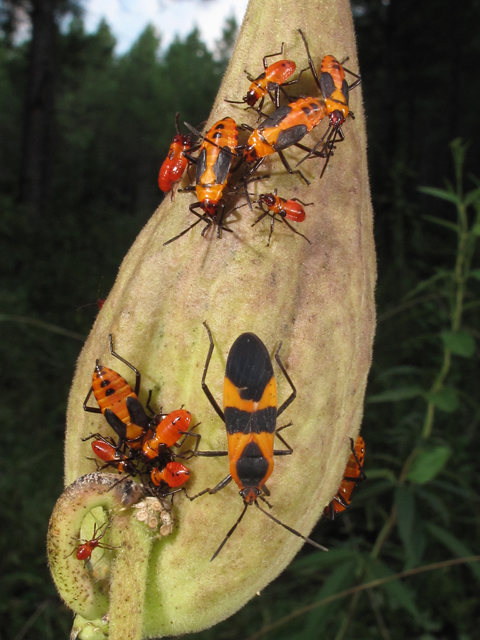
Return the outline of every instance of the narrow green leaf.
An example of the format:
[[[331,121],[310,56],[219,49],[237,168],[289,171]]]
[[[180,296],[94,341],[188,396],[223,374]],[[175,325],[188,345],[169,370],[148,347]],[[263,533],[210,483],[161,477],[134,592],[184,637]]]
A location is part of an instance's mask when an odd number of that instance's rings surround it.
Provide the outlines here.
[[[416,366],[408,365],[403,365],[385,369],[378,374],[375,379],[376,381],[380,381],[390,377],[394,375],[400,375],[415,374],[420,372],[420,368]],[[479,280],[480,278],[480,269],[479,272]]]
[[[436,392],[427,392],[424,394],[426,399],[439,409],[448,413],[453,413],[458,408],[459,404],[458,396],[456,390],[452,388],[443,388]]]
[[[425,484],[434,478],[442,470],[451,454],[451,449],[446,446],[437,446],[435,448],[423,451],[415,457],[407,477],[408,480],[417,484]]]
[[[409,587],[398,579],[377,587],[385,590],[388,594],[390,601],[394,607],[401,607],[410,613],[418,623],[420,620],[420,614],[415,603],[415,599]],[[369,562],[367,571],[365,575],[365,582],[392,575],[396,572],[391,570],[386,564],[377,559],[374,559]]]
[[[454,232],[459,233],[460,229],[458,225],[449,221],[444,220],[435,216],[427,215],[422,215],[422,218],[433,223],[447,228],[454,231]]]
[[[475,189],[466,194],[463,201],[465,206],[468,206],[473,203],[477,200],[480,200],[480,187],[479,189]]]
[[[387,492],[393,490],[397,484],[389,480],[381,480],[383,481],[368,482],[362,485],[361,496],[363,501],[371,500],[371,498]]]
[[[413,289],[403,296],[402,300],[406,301],[410,299],[415,295],[425,289],[429,288],[432,284],[441,279],[451,278],[452,274],[448,271],[444,269],[438,269],[436,273],[431,277],[421,282]]]
[[[406,569],[410,568],[414,566],[416,557],[414,539],[415,502],[413,491],[407,486],[403,485],[397,487],[395,491],[395,503],[398,515],[397,522],[397,528],[405,550],[406,560]]]
[[[471,232],[476,236],[480,236],[480,224],[478,223],[472,227]]]
[[[366,401],[370,403],[391,402],[395,402],[415,397],[424,394],[422,388],[417,385],[413,385],[415,386],[403,387],[388,390],[382,393],[367,397]]]
[[[302,572],[303,575],[331,566],[338,565],[358,558],[358,553],[350,548],[346,548],[332,549],[331,547],[328,553],[309,554],[309,556],[304,557],[295,561],[290,565],[289,570],[296,572]]]
[[[460,203],[458,195],[453,192],[437,188],[427,187],[419,187],[417,190],[428,195],[431,195],[440,199],[446,200],[455,204]]]
[[[417,485],[413,485],[415,489],[415,494],[421,499],[428,503],[432,509],[434,511],[438,514],[445,524],[448,524],[450,521],[450,512],[443,500],[434,493],[423,488]]]
[[[316,599],[320,600],[345,589],[355,584],[357,561],[350,561],[339,565],[335,568],[316,595]],[[330,604],[328,607],[321,607],[314,609],[307,615],[303,629],[302,638],[308,638],[321,637],[328,619],[334,614],[336,609],[342,606],[341,600]]]
[[[455,332],[445,331],[441,332],[441,338],[446,348],[450,350],[453,354],[465,357],[471,357],[475,351],[475,341],[472,335],[466,331],[462,330],[459,330]]]
[[[469,272],[469,277],[472,277],[478,280],[480,280],[480,269],[474,269]]]
[[[432,523],[425,523],[425,529],[428,530],[431,535],[443,544],[457,557],[466,557],[475,555],[474,551],[473,551],[457,538],[451,532],[437,526]],[[480,563],[476,563],[472,562],[467,565],[477,581],[480,583]]]

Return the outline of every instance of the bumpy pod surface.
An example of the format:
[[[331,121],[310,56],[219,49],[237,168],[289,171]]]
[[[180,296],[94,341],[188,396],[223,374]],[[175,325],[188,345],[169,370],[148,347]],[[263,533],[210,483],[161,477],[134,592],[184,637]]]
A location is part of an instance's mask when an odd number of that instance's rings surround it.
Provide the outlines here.
[[[111,436],[103,416],[85,413],[82,409],[96,359],[120,372],[133,384],[132,374],[108,353],[108,334],[113,333],[116,351],[142,371],[141,402],[153,388],[153,402],[168,412],[184,405],[200,424],[201,449],[226,449],[226,430],[201,390],[201,378],[209,343],[202,321],[207,320],[216,342],[207,381],[220,406],[228,349],[241,332],[257,333],[272,354],[282,340],[281,357],[299,393],[280,420],[295,423],[284,433],[295,453],[277,460],[269,485],[273,514],[307,536],[339,486],[350,451],[350,437],[356,438],[360,425],[374,329],[375,260],[361,90],[357,87],[349,99],[356,118],[343,125],[346,140],[338,145],[322,180],[318,179],[324,162],[315,158],[300,165],[312,184],[308,187],[295,175],[288,175],[275,155],[264,163],[270,179],[251,185],[250,190],[261,193],[277,189],[280,196],[315,203],[306,209],[307,219],[297,228],[311,240],[311,245],[278,222],[268,248],[269,219],[252,228],[255,215],[245,206],[226,218],[233,233],[200,235],[201,224],[171,245],[162,245],[194,221],[187,208],[196,196],[178,193],[173,202],[167,197],[138,237],[121,266],[118,277],[80,357],[69,400],[66,463],[66,484],[93,470],[89,447],[81,438],[98,431]],[[233,483],[216,495],[207,495],[191,503],[180,496],[175,502],[176,531],[170,537],[155,542],[149,555],[146,590],[136,605],[141,608],[142,627],[134,637],[172,635],[203,629],[231,615],[280,573],[298,551],[303,542],[251,508],[216,560],[210,564],[211,556],[240,513],[243,504]],[[262,71],[262,58],[285,42],[287,57],[296,61],[298,70],[308,65],[298,28],[305,33],[317,68],[325,54],[350,58],[349,68],[358,70],[349,1],[251,0],[230,66],[206,128],[226,115],[255,126],[256,114],[224,102],[224,98],[240,98],[246,86],[245,67],[254,75]],[[227,458],[190,459],[191,479],[187,485],[190,494],[215,485],[229,472]],[[306,72],[289,93],[318,96],[318,90]],[[289,394],[289,386],[274,363],[280,404]],[[301,142],[311,146],[326,130],[326,121]],[[286,154],[292,167],[305,153],[288,148]],[[111,637],[125,637],[111,621]],[[230,200],[227,210],[244,200],[239,196]],[[113,579],[123,580],[119,569]]]

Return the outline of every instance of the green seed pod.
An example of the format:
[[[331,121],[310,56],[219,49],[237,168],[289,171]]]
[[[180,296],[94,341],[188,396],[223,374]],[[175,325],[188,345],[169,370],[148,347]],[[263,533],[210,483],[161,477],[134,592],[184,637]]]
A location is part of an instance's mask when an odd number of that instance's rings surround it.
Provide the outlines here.
[[[295,453],[277,459],[268,485],[273,516],[307,536],[339,486],[350,451],[350,437],[355,438],[360,425],[374,329],[375,259],[361,90],[357,87],[349,99],[356,118],[344,124],[345,142],[338,143],[323,178],[319,179],[324,160],[313,158],[300,165],[312,186],[305,185],[297,175],[288,175],[276,154],[263,163],[271,178],[248,187],[257,194],[278,189],[279,196],[315,203],[306,209],[307,218],[295,227],[309,238],[311,245],[278,221],[268,248],[269,218],[251,227],[258,214],[244,207],[225,217],[231,231],[218,240],[211,230],[202,238],[200,224],[170,245],[163,244],[194,221],[187,207],[197,198],[183,192],[166,198],[132,246],[80,357],[69,400],[66,458],[66,484],[93,470],[90,445],[80,439],[96,432],[112,435],[103,416],[83,412],[82,403],[90,387],[95,359],[114,369],[133,384],[133,373],[108,353],[108,334],[113,333],[115,350],[143,373],[140,400],[145,403],[149,389],[154,389],[152,403],[166,412],[185,406],[200,425],[201,450],[226,449],[226,429],[202,392],[201,379],[209,344],[202,322],[207,321],[216,343],[206,381],[220,406],[227,353],[240,332],[257,333],[272,355],[282,340],[281,358],[299,393],[280,420],[293,423],[285,436]],[[214,562],[209,560],[244,507],[234,482],[215,495],[206,495],[191,503],[180,494],[173,507],[177,525],[172,535],[129,550],[132,557],[147,558],[142,575],[149,575],[143,589],[132,587],[124,554],[116,554],[111,583],[110,639],[181,634],[201,630],[230,616],[279,574],[299,550],[303,541],[251,508]],[[308,65],[298,27],[305,33],[317,69],[324,55],[349,56],[349,68],[358,71],[350,6],[347,0],[294,1],[290,0],[251,0],[235,51],[207,126],[226,116],[255,127],[257,115],[223,99],[240,99],[248,87],[244,69],[257,76],[262,70],[262,56],[278,50],[284,40],[286,56],[301,69]],[[214,486],[228,474],[228,458],[192,458],[188,463],[192,476],[187,486],[190,495]],[[289,93],[320,96],[308,71]],[[280,404],[289,395],[289,385],[274,363]],[[312,147],[327,129],[326,120],[301,141]],[[293,168],[306,153],[291,147],[284,152]],[[241,195],[229,198],[227,210],[245,201]],[[62,595],[75,611],[77,605]]]

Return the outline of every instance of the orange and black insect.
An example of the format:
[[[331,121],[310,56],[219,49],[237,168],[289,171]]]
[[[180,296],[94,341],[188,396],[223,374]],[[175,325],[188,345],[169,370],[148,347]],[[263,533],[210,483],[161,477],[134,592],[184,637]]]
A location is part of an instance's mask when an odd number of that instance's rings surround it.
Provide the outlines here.
[[[324,511],[324,516],[334,519],[335,514],[342,512],[350,506],[353,492],[358,482],[366,479],[363,468],[365,453],[365,444],[362,437],[358,436],[355,443],[351,438],[351,452],[340,487],[333,499],[327,506]]]
[[[235,524],[226,535],[223,541],[213,556],[212,561],[217,556],[242,519],[248,506],[253,504],[268,517],[283,527],[317,548],[325,551],[323,547],[282,522],[260,507],[258,499],[267,502],[264,496],[270,495],[266,483],[274,469],[274,456],[291,454],[293,450],[278,432],[292,423],[277,429],[276,420],[293,401],[296,396],[296,390],[279,357],[280,344],[275,355],[276,362],[291,387],[292,392],[281,406],[277,409],[277,389],[271,359],[263,342],[254,333],[244,333],[239,336],[231,347],[227,360],[224,384],[223,400],[224,412],[220,409],[205,381],[214,346],[213,339],[208,325],[204,323],[210,339],[210,346],[206,361],[202,378],[202,387],[212,406],[227,427],[228,451],[209,451],[196,453],[207,457],[229,455],[230,473],[212,489],[207,488],[189,499],[194,499],[206,493],[213,494],[224,488],[233,478],[240,490],[240,495],[244,502],[244,508]],[[274,450],[275,436],[285,445],[286,449]]]
[[[292,169],[281,151],[291,146],[295,146],[310,153],[311,149],[299,143],[306,135],[322,121],[326,114],[325,103],[321,99],[310,97],[304,97],[298,99],[286,106],[278,108],[255,129],[245,125],[241,127],[252,132],[244,149],[243,156],[246,163],[255,163],[248,173],[252,174],[256,171],[268,155],[278,153],[285,168],[290,174],[297,173],[308,184],[310,184],[301,171]],[[315,151],[316,155],[321,155],[322,152]]]
[[[96,438],[91,444],[93,453],[106,464],[102,465],[97,465],[98,469],[101,470],[110,467],[115,469],[121,473],[126,473],[132,476],[137,475],[137,470],[133,462],[134,458],[123,453],[119,450],[117,445],[113,439],[105,437],[97,433],[83,439],[84,441],[92,438]]]
[[[255,225],[268,215],[271,219],[270,233],[267,242],[267,246],[269,246],[274,227],[274,223],[277,215],[281,221],[287,225],[294,233],[301,236],[310,244],[310,240],[304,235],[291,226],[289,221],[300,222],[304,221],[306,216],[304,207],[312,205],[314,203],[305,203],[297,198],[293,198],[287,200],[277,195],[277,188],[273,193],[261,194],[256,202],[259,205],[263,212],[255,221],[251,226]],[[263,205],[267,206],[267,210],[264,209]]]
[[[76,551],[76,558],[79,560],[83,560],[86,562],[90,559],[93,551],[97,548],[101,548],[111,550],[118,547],[115,547],[99,542],[105,535],[110,523],[105,523],[98,528],[95,522],[92,539],[88,540],[82,539],[77,539],[81,544],[75,546],[70,556]]]
[[[232,118],[226,117],[214,124],[204,137],[199,149],[199,154],[196,159],[188,155],[188,159],[196,164],[196,187],[186,187],[184,191],[195,190],[199,201],[190,205],[189,210],[199,219],[180,233],[163,244],[166,245],[181,237],[200,222],[204,221],[206,225],[201,234],[203,236],[213,223],[217,225],[217,236],[220,237],[222,229],[226,231],[233,231],[222,225],[225,206],[222,199],[223,192],[229,176],[238,141],[238,127]],[[200,209],[203,213],[198,213],[196,209]],[[186,123],[192,131],[196,131]]]
[[[361,83],[361,77],[342,66],[349,58],[345,58],[342,62],[338,62],[334,56],[328,55],[323,58],[320,69],[320,79],[318,76],[303,32],[299,29],[300,34],[303,40],[306,49],[309,66],[316,84],[324,98],[326,111],[329,118],[329,126],[326,133],[312,150],[301,162],[311,156],[316,154],[316,149],[323,143],[322,153],[326,156],[326,161],[321,174],[323,176],[335,143],[345,140],[341,126],[345,123],[347,117],[355,118],[349,107],[349,92]],[[355,81],[349,86],[346,80],[345,72],[355,77]]]
[[[190,473],[189,469],[179,462],[171,461],[166,464],[164,468],[154,467],[151,471],[151,480],[154,485],[159,486],[163,483],[165,483],[171,488],[176,488],[181,486],[189,479]]]
[[[247,93],[241,101],[237,101],[226,99],[225,101],[232,104],[242,104],[246,103],[249,107],[253,107],[259,100],[261,101],[256,110],[260,113],[264,103],[267,93],[278,109],[280,106],[280,91],[283,91],[283,87],[297,83],[303,72],[303,69],[297,79],[288,81],[296,69],[296,64],[290,60],[283,59],[268,65],[266,59],[280,55],[283,56],[284,48],[284,43],[282,43],[281,52],[266,55],[263,59],[264,72],[254,79],[247,71],[247,76],[251,84]]]
[[[92,385],[85,399],[83,406],[84,410],[93,413],[103,413],[107,421],[119,437],[118,450],[125,444],[132,449],[140,449],[145,435],[148,431],[151,421],[138,399],[141,380],[141,374],[133,365],[114,352],[112,335],[110,333],[109,338],[111,354],[133,370],[136,377],[134,391],[121,375],[96,361],[93,377]],[[92,392],[97,400],[98,407],[86,406]]]
[[[178,182],[182,177],[188,165],[188,160],[184,153],[190,150],[193,143],[193,137],[189,134],[181,134],[179,127],[179,113],[177,113],[175,119],[176,129],[177,133],[174,137],[167,156],[160,169],[158,179],[159,188],[165,193],[171,190],[174,183]]]
[[[160,451],[173,446],[180,447],[188,436],[192,436],[196,438],[195,452],[201,437],[199,434],[195,433],[189,429],[191,420],[191,414],[186,410],[180,409],[170,413],[161,420],[156,427],[150,438],[143,440],[142,449],[143,455],[146,460],[152,460],[158,456]],[[181,442],[178,441],[185,436]],[[191,455],[195,455],[193,451]]]

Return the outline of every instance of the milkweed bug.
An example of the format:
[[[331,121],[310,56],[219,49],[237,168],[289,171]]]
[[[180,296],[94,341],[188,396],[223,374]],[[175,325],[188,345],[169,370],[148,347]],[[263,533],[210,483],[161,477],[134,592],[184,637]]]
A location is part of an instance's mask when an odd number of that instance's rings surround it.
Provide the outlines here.
[[[99,434],[95,434],[83,439],[84,441],[92,438],[96,438],[91,444],[93,453],[106,464],[96,466],[101,470],[110,467],[114,468],[121,473],[126,473],[131,476],[136,475],[137,471],[133,461],[133,457],[128,456],[120,451],[114,441],[110,438],[106,438]]]
[[[241,101],[237,101],[226,99],[224,101],[233,104],[246,104],[252,108],[260,99],[261,101],[255,111],[261,112],[267,93],[278,109],[280,106],[280,91],[284,89],[282,87],[297,83],[304,70],[302,70],[298,78],[294,80],[288,81],[296,69],[296,65],[293,61],[283,59],[268,65],[266,59],[284,54],[284,43],[282,43],[281,52],[266,55],[263,59],[264,72],[254,79],[247,71],[247,77],[251,84],[247,93]]]
[[[153,468],[151,472],[151,479],[154,485],[160,486],[162,482],[166,483],[171,488],[181,487],[189,478],[190,474],[189,468],[178,462],[173,461],[167,463],[163,469],[156,467]]]
[[[190,205],[189,209],[198,219],[178,235],[163,244],[168,245],[185,234],[203,220],[206,224],[201,234],[203,236],[213,223],[217,225],[217,237],[221,236],[221,230],[232,232],[222,224],[225,206],[222,200],[222,195],[229,176],[238,140],[238,127],[232,118],[226,117],[214,124],[205,135],[199,149],[199,154],[197,158],[188,157],[196,166],[196,186],[188,187],[183,190],[188,191],[195,189],[199,201]],[[196,130],[186,123],[192,131]],[[202,213],[198,213],[195,209],[200,209]]]
[[[97,359],[94,371],[92,385],[83,404],[84,411],[95,413],[103,413],[107,421],[120,438],[118,448],[124,444],[133,449],[141,448],[143,438],[150,425],[150,420],[138,399],[141,380],[141,374],[133,365],[113,351],[113,334],[109,334],[110,353],[133,370],[136,377],[134,391],[122,376],[113,370],[99,364]],[[91,407],[86,404],[93,392],[99,406]]]
[[[260,194],[258,200],[256,201],[259,205],[263,212],[255,221],[252,225],[253,226],[259,222],[268,215],[271,219],[271,225],[267,245],[269,246],[274,227],[274,223],[277,215],[281,221],[287,225],[294,233],[304,238],[310,244],[310,240],[304,235],[291,226],[288,221],[301,222],[305,220],[306,215],[303,207],[313,205],[313,203],[303,203],[300,199],[294,198],[287,200],[277,195],[277,189],[272,193]],[[266,211],[262,205],[266,205],[267,209]]]
[[[193,142],[193,137],[189,134],[181,134],[179,127],[179,114],[177,111],[175,119],[176,129],[177,133],[174,137],[169,149],[168,154],[160,169],[158,179],[159,188],[165,193],[171,190],[174,183],[178,182],[182,177],[188,165],[188,158],[183,154],[191,149]]]
[[[358,436],[355,443],[351,438],[351,452],[344,474],[341,484],[336,494],[324,511],[324,515],[333,520],[335,515],[343,511],[349,507],[352,499],[352,494],[358,482],[366,479],[363,468],[365,453],[365,444],[362,437]]]
[[[299,28],[300,33],[306,49],[309,66],[316,84],[324,98],[326,111],[329,118],[329,126],[326,133],[309,154],[302,159],[299,164],[309,157],[316,154],[316,149],[323,143],[322,153],[326,153],[326,160],[322,170],[321,177],[324,173],[332,152],[335,142],[340,142],[344,140],[344,135],[341,127],[349,116],[354,119],[354,115],[349,108],[349,92],[361,83],[361,77],[342,66],[349,58],[345,58],[342,62],[338,62],[334,56],[328,55],[323,58],[320,69],[320,79],[317,74],[311,57],[306,39],[303,33]],[[357,79],[349,86],[346,80],[345,71]]]
[[[248,507],[253,504],[264,514],[278,524],[320,550],[327,550],[276,518],[260,507],[258,499],[263,500],[270,507],[264,496],[270,495],[266,483],[274,469],[274,455],[289,455],[294,451],[278,432],[292,423],[276,429],[276,420],[293,401],[296,396],[296,390],[279,357],[280,344],[275,354],[275,359],[292,390],[290,395],[277,410],[276,382],[269,354],[263,342],[253,333],[243,333],[235,341],[231,348],[227,359],[224,383],[223,401],[224,411],[220,409],[205,381],[214,347],[213,339],[208,324],[204,322],[210,341],[210,345],[202,377],[202,387],[213,408],[226,426],[229,451],[209,451],[196,453],[207,457],[229,455],[230,473],[212,489],[208,488],[189,498],[193,500],[206,493],[213,494],[221,490],[233,479],[239,487],[244,504],[243,511],[210,560],[215,559],[242,519]],[[288,448],[279,450],[274,449],[275,436]]]
[[[151,437],[143,440],[142,451],[145,458],[149,460],[156,458],[159,454],[159,449],[169,448],[173,446],[180,447],[188,436],[196,437],[196,442],[195,451],[202,436],[188,429],[191,421],[191,413],[183,409],[179,409],[170,413],[160,421]],[[182,436],[185,436],[181,443],[178,442]]]
[[[325,102],[317,98],[304,97],[296,100],[288,105],[278,108],[255,129],[253,129],[247,125],[242,125],[243,128],[252,132],[243,151],[243,157],[246,163],[254,163],[249,172],[250,174],[257,170],[267,156],[277,152],[286,170],[292,174],[297,173],[306,183],[310,184],[301,171],[292,169],[281,151],[291,146],[295,146],[310,153],[311,149],[303,145],[299,144],[301,139],[323,120],[326,114]],[[316,155],[322,155],[323,152],[316,152]]]
[[[92,539],[89,540],[73,538],[82,544],[76,545],[70,556],[76,551],[76,558],[79,560],[89,561],[91,558],[92,552],[97,548],[112,550],[119,547],[116,547],[99,542],[105,535],[110,523],[107,522],[97,528],[97,523],[94,523],[94,529]]]

